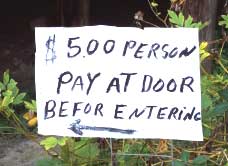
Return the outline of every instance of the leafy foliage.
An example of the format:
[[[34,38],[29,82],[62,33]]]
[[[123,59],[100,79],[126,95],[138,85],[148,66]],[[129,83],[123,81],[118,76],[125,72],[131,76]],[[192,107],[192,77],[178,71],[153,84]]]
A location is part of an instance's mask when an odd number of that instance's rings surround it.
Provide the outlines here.
[[[56,159],[46,158],[42,158],[44,159],[37,160],[35,164],[35,166],[64,166],[64,165],[60,160]]]
[[[8,70],[4,72],[3,77],[3,81],[1,82],[0,80],[0,114],[8,120],[10,124],[12,124],[15,129],[20,133],[24,133],[26,132],[26,128],[20,120],[18,116],[15,111],[15,107],[23,103],[26,93],[19,93],[19,89],[17,86],[17,82],[13,79],[10,77],[9,72]]]
[[[35,100],[31,100],[31,102],[25,101],[24,100],[25,108],[28,108],[26,109],[30,110],[34,112],[36,112],[36,101]]]
[[[208,157],[206,156],[199,156],[195,158],[192,163],[193,166],[207,166],[208,164],[207,163]]]
[[[228,28],[228,14],[226,15],[221,15],[222,20],[221,21],[220,20],[218,24],[221,26],[225,26],[225,28]]]
[[[17,86],[17,82],[9,76],[9,71],[5,71],[3,75],[3,82],[0,82],[0,97],[1,95],[0,102],[0,110],[5,109],[9,109],[9,107],[13,105],[17,105],[22,103],[24,98],[26,94],[27,93],[19,93],[19,90]]]
[[[56,138],[58,137],[47,137],[40,142],[40,145],[44,146],[45,150],[49,151],[50,150],[57,149],[55,148],[60,147],[61,151],[59,155],[59,156],[65,164],[67,163],[70,165],[77,165],[77,164],[81,165],[85,165],[92,162],[96,159],[100,152],[99,147],[98,149],[98,144],[92,141],[92,139],[85,138],[79,139],[81,140],[76,141],[72,138],[66,137]]]
[[[46,151],[47,150],[48,150],[55,147],[58,143],[58,139],[55,137],[48,137],[46,138],[40,142],[40,145],[43,145]]]
[[[193,18],[189,15],[187,19],[185,19],[185,18],[182,12],[181,12],[178,14],[175,12],[171,10],[168,10],[169,19],[170,23],[174,24],[174,26],[179,27],[193,28],[197,28],[202,29],[206,26],[207,26],[208,23],[204,23],[200,22],[195,23],[193,22]]]

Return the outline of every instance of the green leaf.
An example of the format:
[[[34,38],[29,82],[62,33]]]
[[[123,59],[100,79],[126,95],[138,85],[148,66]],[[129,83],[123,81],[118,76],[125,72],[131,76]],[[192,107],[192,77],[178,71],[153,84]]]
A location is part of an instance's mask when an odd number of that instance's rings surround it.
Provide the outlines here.
[[[223,103],[216,105],[214,111],[213,112],[217,114],[215,115],[219,114],[222,114],[226,112],[227,110],[228,112],[228,102],[224,102],[226,103]]]
[[[196,157],[193,161],[193,166],[207,166],[207,162],[208,158],[207,156],[200,156]]]
[[[25,98],[26,93],[21,93],[15,97],[13,103],[13,104],[18,105],[16,104],[21,104],[23,102],[24,96]]]
[[[36,106],[36,102],[37,101],[33,100],[32,101],[33,106],[37,107]]]
[[[181,154],[181,160],[185,162],[188,162],[189,161],[190,153],[185,151],[184,150]]]
[[[218,25],[223,26],[224,24],[225,28],[228,28],[228,14],[226,15],[221,15],[222,19],[223,20],[219,21]]]
[[[204,126],[203,129],[203,133],[204,137],[209,138],[211,135],[211,129],[208,128]]]
[[[12,91],[11,90],[7,90],[1,94],[3,94],[3,96],[12,96]]]
[[[90,159],[94,159],[98,156],[99,152],[98,144],[96,143],[89,143],[89,142],[83,146],[75,151],[75,154],[84,158]]]
[[[177,160],[174,160],[174,166],[185,166],[185,163],[181,161]]]
[[[63,165],[60,160],[51,158],[43,158],[41,159],[40,159],[36,161],[35,162],[35,166],[63,166]]]
[[[168,10],[169,20],[171,23],[178,25],[179,23],[179,17],[178,16],[174,11]]]
[[[124,153],[130,152],[129,151],[129,150],[131,146],[129,143],[125,143],[124,146],[123,151],[124,149]]]
[[[196,28],[200,28],[198,29],[200,30],[206,27],[206,26],[210,23],[206,22],[205,23],[199,22]]]
[[[220,92],[221,98],[222,96],[224,100],[227,101],[228,101],[228,89],[225,89]]]
[[[17,87],[17,82],[12,79],[10,79],[10,81],[7,85],[7,89],[12,91],[12,95],[15,97],[18,95],[19,91],[19,89]]]
[[[205,52],[204,53],[200,55],[200,62],[202,62],[211,55],[209,54],[211,53]]]
[[[192,26],[194,28],[199,28],[199,30],[200,30],[207,26],[208,24],[208,22],[202,23],[203,22],[199,22],[197,23],[193,23]]]
[[[178,21],[179,19],[179,24],[178,25],[182,27],[184,26],[184,20],[185,20],[184,16],[182,12],[179,13],[179,17]]]
[[[204,27],[208,25],[208,23],[207,22],[203,23],[202,22],[194,23],[193,22],[193,18],[189,15],[187,19],[185,20],[183,13],[181,12],[177,15],[174,11],[168,10],[168,14],[170,23],[171,23],[175,25],[177,26],[175,27],[187,27],[196,28],[203,29]]]
[[[79,141],[75,142],[75,144],[74,149],[77,150],[79,149],[88,143],[89,139],[87,138],[83,138]]]
[[[221,15],[222,18],[226,21],[228,21],[228,15]]]
[[[5,96],[2,101],[2,106],[5,107],[9,106],[9,103],[10,105],[13,101],[13,97],[9,96]]]
[[[36,112],[36,101],[34,100],[30,101],[32,102],[24,101],[25,107],[26,109]]]
[[[48,137],[46,138],[40,142],[40,145],[43,145],[46,151],[47,150],[48,150],[55,147],[58,143],[58,142],[57,138],[53,137]]]
[[[0,84],[0,92],[6,89],[6,87],[1,81]]]
[[[10,78],[8,69],[7,71],[4,72],[3,77],[3,84],[6,85],[8,84]]]
[[[226,25],[226,21],[219,21],[219,23],[217,24],[221,25],[219,26]]]
[[[224,102],[226,103],[222,103],[215,106],[214,110],[209,111],[206,113],[206,117],[212,117],[222,115],[227,111],[228,111],[228,102]]]
[[[68,139],[67,137],[63,137],[63,138],[58,139],[58,145],[63,146],[65,145]]]
[[[7,89],[13,90],[11,89],[13,89],[17,86],[17,82],[13,79],[10,79],[9,83],[7,85]]]
[[[205,94],[202,94],[202,110],[205,110],[212,106],[213,103],[211,97]]]
[[[184,27],[192,27],[193,18],[189,15],[187,19],[186,18],[185,23]]]
[[[12,96],[16,97],[18,95],[19,91],[19,90],[16,86],[13,90],[12,88]]]
[[[174,11],[168,10],[169,20],[170,22],[174,24],[178,27],[183,27],[184,25],[185,20],[184,16],[182,12],[178,13],[180,14],[178,16]]]

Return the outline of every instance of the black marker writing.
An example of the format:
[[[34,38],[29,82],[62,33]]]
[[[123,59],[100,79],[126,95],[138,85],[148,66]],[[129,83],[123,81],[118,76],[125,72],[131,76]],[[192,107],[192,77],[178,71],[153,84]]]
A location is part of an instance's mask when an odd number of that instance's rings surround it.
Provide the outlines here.
[[[116,128],[104,127],[88,126],[78,124],[82,121],[79,119],[78,118],[75,122],[70,125],[70,128],[67,128],[73,131],[75,133],[79,135],[83,135],[83,134],[82,130],[86,130],[101,131],[115,132],[125,134],[132,134],[136,131],[135,130],[129,129],[125,130]]]
[[[56,42],[55,38],[55,34],[54,34],[52,39],[50,35],[48,39],[46,42],[47,53],[46,54],[46,64],[49,60],[50,61],[53,63],[56,58],[55,49],[55,42]]]

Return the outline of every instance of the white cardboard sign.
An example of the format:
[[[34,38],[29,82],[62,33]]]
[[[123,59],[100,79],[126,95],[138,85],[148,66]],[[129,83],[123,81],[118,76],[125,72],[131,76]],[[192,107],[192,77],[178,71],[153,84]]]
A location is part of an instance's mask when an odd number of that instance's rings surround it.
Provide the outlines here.
[[[38,133],[45,135],[54,135],[78,137],[99,137],[122,138],[155,138],[189,140],[199,141],[203,140],[201,120],[201,103],[198,30],[185,28],[147,28],[143,29],[128,27],[94,26],[87,27],[67,28],[62,27],[50,28],[35,28],[36,48],[35,72],[36,76],[36,91],[38,122]]]

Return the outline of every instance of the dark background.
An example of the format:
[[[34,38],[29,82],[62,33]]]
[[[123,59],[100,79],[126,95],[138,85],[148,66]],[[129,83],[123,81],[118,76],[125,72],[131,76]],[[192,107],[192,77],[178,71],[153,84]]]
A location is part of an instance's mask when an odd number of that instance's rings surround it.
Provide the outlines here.
[[[7,69],[9,69],[12,76],[15,80],[19,82],[19,87],[24,91],[28,91],[35,95],[34,66],[35,57],[34,28],[38,23],[41,26],[62,26],[59,20],[60,16],[60,11],[58,5],[58,0],[5,0],[0,2],[0,20],[1,24],[0,29],[0,77],[2,77],[2,73]],[[89,21],[89,25],[101,25],[124,26],[135,26],[133,16],[139,9],[145,13],[144,18],[145,20],[150,21],[159,25],[158,21],[152,13],[148,4],[147,0],[90,0]],[[65,15],[66,20],[76,19],[80,19],[81,16],[79,12],[79,0],[72,0],[72,5],[70,6],[66,4],[71,0],[64,0],[64,10],[70,15]],[[159,5],[159,9],[164,16],[169,5],[167,0],[161,0]],[[44,21],[41,19],[45,19],[45,24]]]

